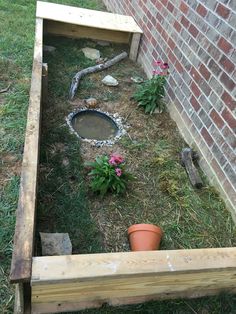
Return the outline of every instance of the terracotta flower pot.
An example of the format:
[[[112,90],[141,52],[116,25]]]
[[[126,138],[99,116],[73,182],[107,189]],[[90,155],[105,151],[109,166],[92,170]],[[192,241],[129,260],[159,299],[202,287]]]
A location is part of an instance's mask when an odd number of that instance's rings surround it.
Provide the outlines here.
[[[161,240],[163,233],[162,229],[160,227],[150,224],[137,224],[130,226],[128,229],[128,233],[131,249],[133,251],[141,251],[158,250],[160,245]]]

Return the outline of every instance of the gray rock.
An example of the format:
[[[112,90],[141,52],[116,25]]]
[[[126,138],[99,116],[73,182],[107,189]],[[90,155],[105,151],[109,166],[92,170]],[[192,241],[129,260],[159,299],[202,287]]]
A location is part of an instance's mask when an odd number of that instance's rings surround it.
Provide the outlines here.
[[[43,51],[47,53],[47,52],[50,53],[54,52],[56,49],[55,47],[46,45],[43,45]]]
[[[85,47],[87,48],[83,48],[82,50],[85,56],[86,57],[90,59],[91,60],[96,60],[100,58],[100,54],[99,50],[93,48]]]
[[[116,86],[118,85],[118,81],[116,79],[109,75],[108,75],[104,77],[102,81],[102,83],[108,86]]]
[[[42,254],[43,256],[64,255],[71,255],[72,253],[72,246],[68,233],[42,233],[40,232],[41,243],[42,247]]]

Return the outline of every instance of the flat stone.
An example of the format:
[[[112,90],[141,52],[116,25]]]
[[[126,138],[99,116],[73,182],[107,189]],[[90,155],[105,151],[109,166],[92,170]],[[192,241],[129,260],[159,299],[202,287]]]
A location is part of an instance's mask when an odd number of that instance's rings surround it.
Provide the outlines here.
[[[110,43],[106,41],[100,40],[98,40],[97,43],[99,45],[105,47],[110,45]]]
[[[42,255],[44,256],[65,255],[71,255],[72,253],[72,245],[68,233],[42,233],[40,232],[41,243],[42,247]]]
[[[91,109],[92,109],[96,108],[98,103],[97,100],[98,99],[92,98],[87,98],[89,99],[85,99],[86,106]]]
[[[117,80],[113,77],[109,75],[108,75],[104,77],[102,81],[102,83],[108,86],[117,86],[119,84]]]
[[[86,57],[90,59],[91,60],[96,60],[100,58],[100,54],[99,50],[93,48],[85,47],[87,48],[83,48],[82,50],[85,56]]]
[[[56,49],[55,47],[47,45],[43,45],[43,51],[47,53],[47,52],[50,53],[54,52]]]

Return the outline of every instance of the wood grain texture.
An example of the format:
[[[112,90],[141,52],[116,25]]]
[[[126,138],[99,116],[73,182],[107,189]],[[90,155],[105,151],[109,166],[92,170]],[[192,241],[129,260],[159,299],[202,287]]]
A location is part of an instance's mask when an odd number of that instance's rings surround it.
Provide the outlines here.
[[[51,34],[61,36],[65,36],[71,38],[88,38],[92,39],[108,41],[118,43],[129,43],[131,33],[111,30],[94,28],[91,27],[81,26],[69,23],[64,23],[52,21],[45,20],[45,34]]]
[[[19,283],[15,285],[15,293],[14,310],[14,314],[24,314],[24,292],[23,283]]]
[[[56,21],[89,27],[107,30],[114,30],[114,31],[142,33],[142,31],[133,18],[134,17],[111,13],[69,6],[37,1],[37,5],[36,16],[43,19]]]
[[[138,52],[141,36],[141,34],[139,33],[134,33],[132,36],[132,38],[130,48],[129,58],[135,62],[137,58]]]
[[[33,259],[32,282],[32,305],[36,313],[44,313],[42,309],[52,308],[56,309],[64,306],[66,310],[71,310],[67,305],[73,306],[77,311],[82,303],[85,307],[89,304],[108,303],[112,305],[118,305],[130,302],[136,303],[143,298],[145,300],[174,297],[178,295],[187,296],[199,293],[206,295],[223,291],[230,291],[236,287],[236,248],[224,248],[222,249],[210,249],[142,252],[115,253],[105,254],[81,255],[46,257],[37,257]]]
[[[22,167],[20,187],[18,206],[16,213],[16,220],[13,252],[10,277],[10,281],[13,283],[24,281],[30,281],[31,275],[32,260],[34,237],[35,211],[35,206],[37,182],[38,156],[39,152],[40,111],[41,93],[42,60],[42,49],[43,23],[42,19],[37,18],[36,21],[35,40],[33,66],[29,104],[24,149],[24,154],[22,163]]]

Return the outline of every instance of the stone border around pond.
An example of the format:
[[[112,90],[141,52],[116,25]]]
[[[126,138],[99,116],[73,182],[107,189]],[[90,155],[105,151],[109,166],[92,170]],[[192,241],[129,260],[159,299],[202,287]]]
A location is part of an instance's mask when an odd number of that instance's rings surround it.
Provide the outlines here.
[[[120,117],[118,113],[112,114],[108,112],[105,112],[98,108],[97,109],[79,108],[80,109],[76,109],[72,112],[66,117],[66,121],[69,127],[70,131],[78,137],[81,141],[89,143],[93,146],[99,147],[106,146],[111,146],[121,139],[121,137],[127,133],[128,125],[127,125],[122,117]],[[72,125],[72,121],[75,116],[79,113],[85,111],[98,112],[103,114],[105,115],[114,121],[118,129],[116,136],[112,139],[106,140],[100,140],[83,138],[76,132]]]

